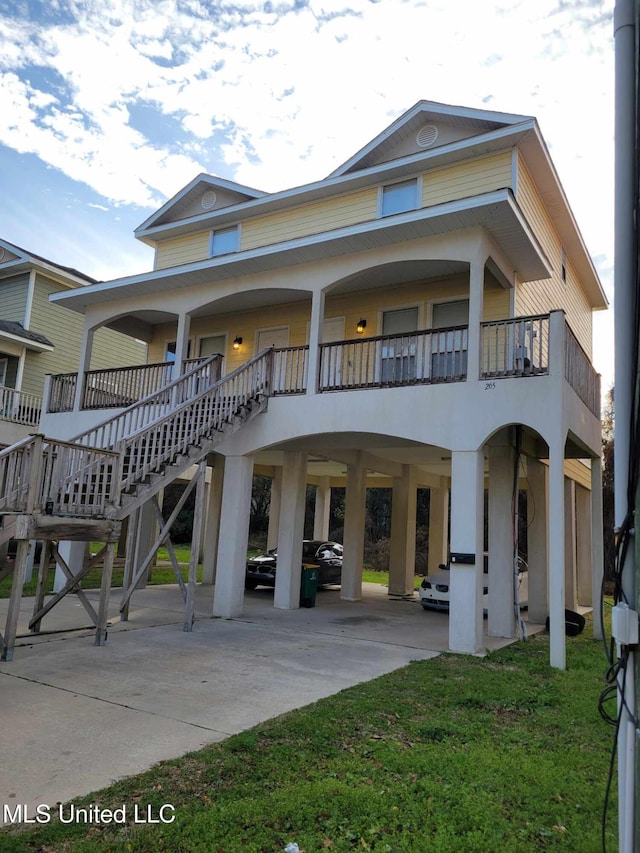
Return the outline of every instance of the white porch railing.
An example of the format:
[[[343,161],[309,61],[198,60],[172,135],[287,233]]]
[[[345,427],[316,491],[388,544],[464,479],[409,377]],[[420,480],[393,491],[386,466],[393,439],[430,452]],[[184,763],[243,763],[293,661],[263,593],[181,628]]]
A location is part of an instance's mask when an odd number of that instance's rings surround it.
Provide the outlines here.
[[[550,325],[549,314],[486,322],[481,323],[481,378],[517,377],[544,374],[549,373],[549,335]]]
[[[306,392],[308,379],[308,346],[290,347],[273,350],[273,395],[300,394]]]
[[[42,396],[28,393],[0,385],[0,419],[30,426],[35,426],[39,424],[42,405]]]
[[[580,398],[594,415],[600,419],[601,413],[601,399],[600,376],[595,370],[589,358],[580,345],[577,339],[566,322],[565,329],[565,378]]]
[[[467,367],[468,326],[458,326],[449,328],[394,335],[379,336],[333,343],[321,344],[319,391],[327,391],[460,381],[466,379]]]
[[[80,409],[85,410],[127,407],[162,389],[172,382],[174,362],[163,362],[143,365],[87,371],[85,374]],[[73,411],[77,382],[77,373],[52,375],[47,403],[47,412],[56,413]],[[212,375],[214,380],[220,377],[222,359],[219,355],[208,358],[192,359],[185,361],[183,368],[185,374],[206,362],[211,364]]]
[[[27,438],[0,453],[0,510],[5,513],[36,512],[65,516],[104,516],[108,507],[118,503],[120,453],[93,447],[89,447],[36,435]]]

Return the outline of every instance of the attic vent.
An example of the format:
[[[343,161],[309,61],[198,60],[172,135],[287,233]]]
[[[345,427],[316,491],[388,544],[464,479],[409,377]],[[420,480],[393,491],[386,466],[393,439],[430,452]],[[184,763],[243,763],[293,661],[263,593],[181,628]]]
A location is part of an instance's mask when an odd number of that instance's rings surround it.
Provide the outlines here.
[[[4,259],[5,255],[5,249],[1,247],[0,248],[0,261],[1,263]]]
[[[202,197],[201,202],[201,206],[203,210],[210,210],[215,206],[217,198],[215,191],[206,191]]]
[[[436,142],[438,135],[438,130],[436,126],[432,125],[425,125],[417,132],[416,143],[421,148],[427,148],[432,146]]]

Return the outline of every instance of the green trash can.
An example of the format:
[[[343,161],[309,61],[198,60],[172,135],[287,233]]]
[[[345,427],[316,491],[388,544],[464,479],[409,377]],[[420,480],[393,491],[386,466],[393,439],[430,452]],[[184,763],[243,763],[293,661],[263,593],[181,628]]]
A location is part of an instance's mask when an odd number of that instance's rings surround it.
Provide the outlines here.
[[[316,598],[319,576],[319,566],[315,564],[303,564],[302,567],[300,597],[300,606],[309,608],[315,606],[316,602]]]

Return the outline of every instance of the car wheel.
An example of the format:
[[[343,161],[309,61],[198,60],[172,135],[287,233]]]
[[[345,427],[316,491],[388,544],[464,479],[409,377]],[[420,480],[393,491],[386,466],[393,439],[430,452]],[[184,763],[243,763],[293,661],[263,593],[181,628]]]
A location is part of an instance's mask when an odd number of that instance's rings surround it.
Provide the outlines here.
[[[258,582],[252,579],[245,579],[245,589],[250,590],[255,590],[258,585]]]

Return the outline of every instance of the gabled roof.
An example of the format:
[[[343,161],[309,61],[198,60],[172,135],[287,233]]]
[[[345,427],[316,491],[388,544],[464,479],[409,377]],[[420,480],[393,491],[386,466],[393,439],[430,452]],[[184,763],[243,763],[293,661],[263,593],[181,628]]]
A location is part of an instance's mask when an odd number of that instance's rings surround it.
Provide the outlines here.
[[[205,217],[211,212],[230,206],[264,197],[267,193],[224,179],[202,173],[195,178],[139,226],[135,229],[135,234],[160,225],[194,217],[200,214]]]
[[[462,139],[483,134],[490,131],[528,121],[532,117],[443,104],[422,99],[327,177],[335,177],[343,175],[443,145]]]
[[[22,248],[5,240],[0,239],[0,279],[22,272],[28,272],[31,268],[35,268],[46,275],[73,287],[96,283],[97,279],[88,276],[74,268],[61,265]]]

